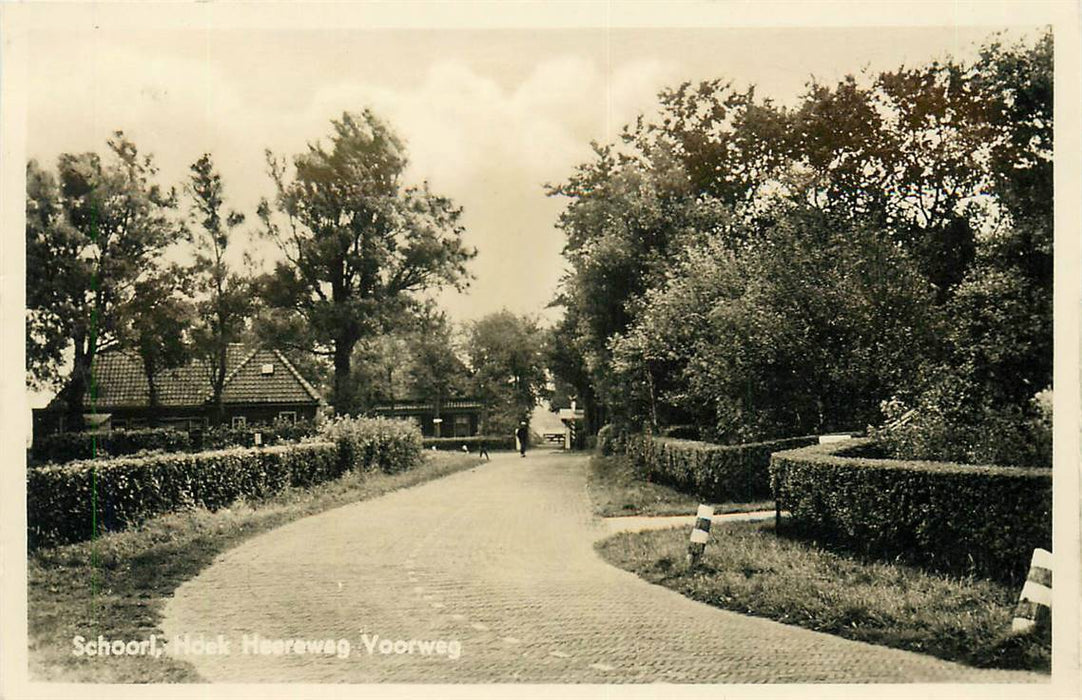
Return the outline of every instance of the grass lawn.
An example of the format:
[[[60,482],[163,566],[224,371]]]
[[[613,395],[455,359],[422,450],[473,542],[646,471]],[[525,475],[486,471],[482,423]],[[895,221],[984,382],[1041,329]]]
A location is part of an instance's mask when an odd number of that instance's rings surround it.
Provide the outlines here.
[[[1018,591],[988,580],[953,578],[902,565],[861,560],[821,550],[803,542],[774,534],[774,522],[762,523],[715,523],[700,569],[689,573],[685,563],[688,534],[685,528],[632,534],[621,534],[597,544],[606,561],[691,598],[719,607],[865,642],[920,652],[975,666],[1050,671],[1050,649],[1034,639],[1008,639],[1004,634],[1010,627]]]
[[[160,516],[135,529],[106,535],[94,541],[38,550],[28,556],[28,613],[31,679],[42,681],[125,683],[200,682],[192,666],[165,655],[156,659],[146,656],[74,657],[72,640],[76,634],[95,640],[99,634],[111,639],[140,640],[161,633],[159,625],[165,601],[181,583],[195,576],[218,555],[248,538],[302,517],[425,482],[480,464],[473,455],[425,452],[425,463],[412,470],[391,475],[380,473],[348,474],[339,479],[307,489],[292,489],[265,501],[212,512],[203,509]]]
[[[588,474],[588,491],[596,514],[603,517],[686,515],[695,513],[700,502],[695,496],[680,492],[663,485],[649,482],[626,455],[601,456],[596,454],[591,458]],[[774,510],[773,500],[759,502],[714,504],[716,513],[751,512],[761,510]]]

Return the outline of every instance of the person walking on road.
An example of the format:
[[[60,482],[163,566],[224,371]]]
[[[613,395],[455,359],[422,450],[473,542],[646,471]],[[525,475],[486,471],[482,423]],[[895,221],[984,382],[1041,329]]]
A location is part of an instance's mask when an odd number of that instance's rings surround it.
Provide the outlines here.
[[[526,455],[527,444],[529,439],[529,432],[525,421],[522,421],[516,432],[516,436],[519,444],[520,456],[524,458]]]
[[[481,440],[479,443],[479,450],[478,457],[483,458],[489,461],[491,460],[487,448],[487,444],[485,440]]]

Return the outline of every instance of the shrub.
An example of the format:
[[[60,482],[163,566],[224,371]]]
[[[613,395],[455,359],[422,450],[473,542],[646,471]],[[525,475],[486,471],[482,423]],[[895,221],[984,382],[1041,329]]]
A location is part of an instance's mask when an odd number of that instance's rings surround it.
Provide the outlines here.
[[[670,438],[642,435],[627,439],[628,453],[643,467],[649,479],[698,496],[703,500],[715,502],[750,500],[769,498],[771,494],[769,468],[771,452],[812,444],[818,438],[811,436],[790,438],[765,442],[727,446]]]
[[[992,406],[974,397],[972,388],[962,381],[948,377],[923,393],[913,409],[897,399],[883,402],[881,410],[886,419],[885,425],[872,433],[888,455],[899,459],[948,461],[969,464],[993,464],[1024,467],[1052,467],[1052,421],[1051,390],[1046,390],[1035,395],[1025,407],[1009,406]]]
[[[871,443],[870,439],[781,452],[771,458],[771,478],[779,508],[788,509],[794,529],[866,555],[901,559],[953,574],[975,574],[1014,583],[1025,578],[1033,548],[1051,548],[1052,475],[1050,470],[913,461],[871,459],[849,456]]]
[[[188,432],[167,428],[149,428],[147,429],[119,430],[99,433],[76,432],[47,435],[35,439],[30,451],[30,459],[35,462],[64,462],[102,457],[128,455],[143,451],[158,450],[169,452],[190,450],[191,444]]]
[[[249,447],[254,445],[254,436],[257,431],[261,434],[262,444],[268,446],[300,441],[317,434],[318,430],[314,422],[302,420],[294,422],[277,419],[274,423],[260,424],[253,424],[235,428],[226,424],[210,427],[202,431],[196,441],[201,449],[222,449],[230,447]]]
[[[344,472],[337,445],[328,443],[308,443],[256,449],[232,449],[194,453],[182,453],[98,460],[76,461],[61,465],[48,465],[27,471],[27,509],[29,542],[31,547],[83,540],[105,532],[125,529],[161,513],[193,507],[203,507],[213,510],[228,506],[240,498],[264,498],[291,486],[306,486],[336,478]]]
[[[419,428],[410,421],[381,418],[355,418],[340,416],[325,423],[320,432],[323,439],[337,443],[345,468],[363,471],[379,469],[387,473],[399,472],[416,466],[421,460],[422,438]]]
[[[511,435],[484,436],[427,438],[423,438],[423,447],[428,450],[434,447],[438,450],[461,450],[463,445],[467,446],[470,452],[476,452],[483,441],[488,450],[516,450],[515,437]]]

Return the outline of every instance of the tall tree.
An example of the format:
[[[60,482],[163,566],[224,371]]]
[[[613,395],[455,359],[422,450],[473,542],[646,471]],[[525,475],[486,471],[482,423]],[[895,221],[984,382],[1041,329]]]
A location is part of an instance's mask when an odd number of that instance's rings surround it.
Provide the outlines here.
[[[472,380],[474,391],[485,403],[484,430],[489,433],[512,431],[522,420],[529,421],[529,415],[543,394],[546,384],[544,353],[544,333],[533,319],[504,310],[486,316],[470,324],[467,333],[467,353],[473,374]]]
[[[54,382],[60,378],[65,351],[72,351],[73,365],[69,379],[60,395],[69,416],[69,427],[81,428],[85,394],[92,388],[91,370],[96,353],[117,342],[117,332],[123,319],[117,317],[120,308],[129,308],[137,282],[153,272],[164,249],[177,238],[178,228],[169,211],[177,205],[174,191],[164,191],[154,180],[158,172],[151,157],[143,154],[119,131],[108,141],[108,155],[105,161],[96,153],[63,154],[58,158],[56,178],[31,161],[27,169],[27,330],[29,365],[35,382]]]
[[[331,359],[334,369],[333,400],[337,413],[353,412],[358,405],[351,379],[352,353],[358,342],[397,325],[422,292],[449,284],[462,289],[468,280],[467,263],[476,253],[462,242],[461,210],[448,199],[431,192],[427,184],[404,188],[400,181],[407,164],[404,144],[383,121],[367,110],[358,114],[348,113],[334,122],[329,148],[318,142],[293,159],[292,177],[285,162],[268,152],[268,160],[277,191],[274,208],[264,200],[259,213],[268,233],[286,257],[265,282],[267,302],[280,313],[277,331],[282,342]],[[276,209],[285,222],[273,215]]]
[[[141,360],[148,386],[150,419],[152,425],[156,425],[160,406],[158,376],[160,372],[183,365],[190,361],[192,348],[190,334],[194,319],[194,310],[189,300],[188,271],[174,264],[142,277],[134,283],[132,295],[118,311],[119,321],[117,335],[120,345],[135,352]]]
[[[467,367],[459,355],[459,344],[456,340],[453,327],[444,314],[429,312],[419,320],[418,328],[410,334],[407,341],[411,356],[408,368],[411,394],[434,402],[437,414],[441,411],[445,401],[452,397],[466,393],[468,377]]]
[[[191,215],[196,225],[190,230],[194,247],[196,291],[200,298],[197,307],[200,322],[194,333],[194,345],[205,360],[208,369],[216,420],[221,421],[224,414],[222,394],[226,377],[229,346],[242,338],[254,304],[250,279],[231,270],[226,257],[236,228],[244,222],[244,214],[224,208],[224,189],[220,175],[215,169],[210,154],[205,154],[190,166],[191,176],[187,187],[191,200]]]

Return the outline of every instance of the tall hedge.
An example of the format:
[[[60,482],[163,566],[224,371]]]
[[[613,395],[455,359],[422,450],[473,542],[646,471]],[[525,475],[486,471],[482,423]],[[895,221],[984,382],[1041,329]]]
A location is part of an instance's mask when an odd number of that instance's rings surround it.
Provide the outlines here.
[[[125,529],[159,514],[194,507],[203,507],[214,510],[230,505],[241,497],[260,498],[277,493],[290,486],[306,486],[332,479],[342,474],[345,466],[337,446],[331,443],[307,443],[275,447],[246,449],[238,448],[198,453],[180,453],[98,460],[75,461],[60,465],[48,465],[27,471],[28,538],[32,547],[87,539],[101,533]]]
[[[867,449],[871,441],[865,440],[781,452],[771,458],[771,476],[779,507],[791,513],[791,526],[804,534],[824,539],[861,554],[903,560],[949,573],[978,575],[1014,583],[1024,580],[1034,547],[1051,548],[1052,528],[1052,470],[852,457]]]
[[[649,479],[698,496],[703,500],[717,503],[729,501],[746,501],[769,498],[771,494],[769,469],[771,453],[812,444],[818,439],[813,436],[796,437],[764,442],[727,446],[695,441],[636,434],[627,438],[626,450],[644,469]]]
[[[390,473],[412,468],[421,462],[421,436],[416,426],[402,420],[341,418],[324,427],[324,441],[255,448],[238,448],[190,453],[162,453],[133,457],[74,461],[58,465],[50,464],[27,470],[28,535],[31,547],[83,540],[105,532],[126,529],[158,514],[200,506],[212,510],[226,507],[241,498],[262,498],[292,487],[306,487],[337,478],[348,471],[370,471],[378,469]]]

